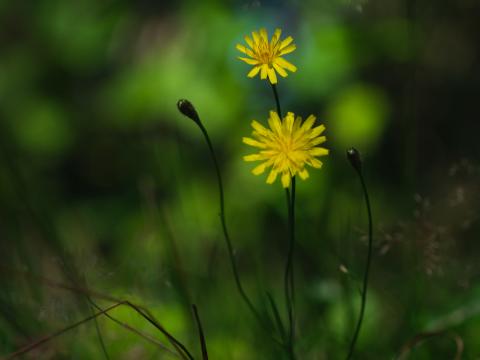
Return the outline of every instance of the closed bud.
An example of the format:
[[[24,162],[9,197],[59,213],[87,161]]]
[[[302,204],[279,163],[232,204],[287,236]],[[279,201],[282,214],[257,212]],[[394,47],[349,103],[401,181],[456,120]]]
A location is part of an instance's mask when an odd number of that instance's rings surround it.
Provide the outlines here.
[[[196,110],[191,102],[185,99],[180,99],[177,103],[177,107],[178,109],[182,114],[196,122],[197,124],[201,122],[200,121],[198,114]]]
[[[360,156],[360,154],[358,150],[352,147],[353,148],[348,149],[347,152],[347,157],[351,164],[354,169],[359,173],[361,173],[362,169],[362,162]]]

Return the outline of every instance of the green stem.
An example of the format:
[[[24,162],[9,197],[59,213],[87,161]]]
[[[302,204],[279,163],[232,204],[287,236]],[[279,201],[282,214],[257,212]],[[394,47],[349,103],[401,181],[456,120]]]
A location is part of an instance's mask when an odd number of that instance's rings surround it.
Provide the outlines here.
[[[98,341],[99,339],[100,346],[104,355],[107,360],[110,360],[103,338],[97,318],[96,317],[92,320],[94,320],[94,322],[96,330]],[[94,310],[92,306],[92,304],[88,304],[90,311],[92,315],[94,314]],[[91,300],[88,296],[86,300],[91,301]]]
[[[201,323],[197,308],[195,304],[192,304],[192,308],[194,313],[195,318],[198,328],[199,335],[202,353],[202,360],[208,360],[208,358],[207,347],[204,332]]]
[[[87,322],[120,306],[127,306],[132,308],[146,320],[161,331],[163,333],[176,349],[181,357],[185,359],[194,360],[193,356],[189,352],[185,346],[176,339],[161,326],[157,323],[155,319],[151,318],[140,309],[138,307],[127,301],[123,301],[117,303],[86,318],[68,326],[49,335],[43,337],[38,340],[33,342],[10,354],[6,359],[12,359],[24,354],[61,335]]]
[[[278,116],[282,119],[282,115],[280,103],[278,94],[276,85],[275,84],[271,84],[275,99],[277,111]]]
[[[242,298],[252,313],[261,325],[267,329],[269,327],[263,322],[259,313],[256,309],[243,288],[235,261],[235,257],[229,234],[228,233],[225,217],[224,194],[223,186],[220,169],[218,163],[212,144],[207,131],[201,121],[196,122],[203,134],[209,149],[211,157],[214,163],[218,183],[220,207],[220,215],[223,232],[226,243],[234,277],[237,288]]]
[[[280,314],[274,300],[272,296],[268,291],[267,293],[267,297],[270,303],[276,324],[279,330],[282,343],[282,345],[286,344],[287,342],[286,334],[284,326],[281,319]]]
[[[294,306],[293,302],[294,298],[294,283],[293,260],[295,237],[295,215],[294,211],[295,199],[295,177],[292,176],[291,192],[286,188],[286,192],[288,215],[289,239],[289,246],[286,265],[285,267],[284,282],[285,298],[289,323],[288,342],[287,344],[289,353],[291,359],[295,359],[294,348],[294,330],[295,326],[294,322]],[[282,119],[282,115],[278,92],[275,84],[271,84],[272,89],[274,96],[276,105],[277,113],[280,119]]]
[[[295,238],[295,201],[296,193],[295,195],[296,184],[295,177],[292,177],[291,190],[291,197],[287,188],[287,197],[289,232],[289,246],[284,278],[285,293],[287,305],[289,324],[289,332],[288,345],[291,359],[295,359],[294,350],[295,324],[294,317],[294,281],[293,262]]]
[[[369,231],[368,249],[365,272],[364,274],[362,294],[361,303],[360,313],[357,325],[355,331],[354,335],[350,344],[349,352],[347,358],[347,360],[351,359],[353,355],[355,347],[360,331],[364,317],[365,310],[366,306],[368,286],[368,282],[371,263],[372,251],[372,238],[373,226],[371,208],[368,192],[361,169],[357,169],[357,173],[359,176],[361,183],[365,199],[368,216],[368,233]]]

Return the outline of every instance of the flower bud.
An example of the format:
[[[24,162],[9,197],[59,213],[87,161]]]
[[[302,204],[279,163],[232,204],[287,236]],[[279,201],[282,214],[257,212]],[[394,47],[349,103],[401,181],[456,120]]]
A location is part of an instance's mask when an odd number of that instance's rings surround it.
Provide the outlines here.
[[[351,164],[354,169],[359,173],[361,173],[362,169],[362,162],[360,156],[360,154],[358,150],[352,147],[353,148],[348,149],[347,152],[347,157]]]
[[[180,99],[177,103],[177,107],[180,112],[184,115],[192,120],[197,123],[200,123],[200,120],[198,114],[196,110],[191,102],[185,99]]]

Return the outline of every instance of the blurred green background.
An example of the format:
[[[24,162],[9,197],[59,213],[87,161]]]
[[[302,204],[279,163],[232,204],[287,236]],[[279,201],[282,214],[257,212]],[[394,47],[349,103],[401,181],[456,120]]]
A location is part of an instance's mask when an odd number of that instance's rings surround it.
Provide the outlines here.
[[[245,77],[250,67],[238,60],[235,45],[254,29],[282,27],[284,36],[293,35],[298,50],[286,56],[299,70],[277,84],[283,109],[305,117],[314,113],[325,126],[330,152],[322,171],[311,171],[310,180],[298,182],[296,274],[297,352],[299,359],[344,359],[359,310],[360,286],[366,255],[366,216],[360,185],[345,157],[345,149],[353,145],[361,151],[374,214],[374,255],[366,317],[355,359],[392,359],[419,333],[442,331],[410,352],[411,359],[454,359],[463,348],[463,359],[480,359],[479,208],[480,153],[478,144],[480,9],[476,0],[440,1],[389,0],[225,1],[1,0],[0,5],[0,323],[0,355],[6,355],[31,342],[90,315],[93,310],[81,289],[142,304],[153,312],[160,322],[200,358],[198,338],[190,304],[198,305],[211,359],[282,359],[284,355],[252,317],[236,291],[220,225],[215,173],[203,139],[195,124],[178,113],[175,102],[182,97],[193,101],[208,130],[218,154],[226,188],[226,214],[244,285],[257,306],[267,309],[267,291],[273,294],[283,314],[282,280],[287,249],[285,196],[280,184],[266,185],[264,176],[251,176],[252,164],[241,161],[250,150],[240,139],[250,133],[252,118],[264,123],[275,104],[267,82]],[[99,316],[97,324],[88,322],[25,355],[25,359],[166,359],[174,357],[107,318]],[[121,307],[111,312],[116,318],[167,343],[158,331],[129,308]],[[104,309],[113,302],[92,294],[91,299]],[[99,332],[108,356],[102,350]]]

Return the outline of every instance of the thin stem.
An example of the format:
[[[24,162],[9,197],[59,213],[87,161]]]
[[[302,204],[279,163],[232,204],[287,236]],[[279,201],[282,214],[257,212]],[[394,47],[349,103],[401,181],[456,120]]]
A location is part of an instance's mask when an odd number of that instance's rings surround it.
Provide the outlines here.
[[[196,122],[203,134],[209,149],[211,157],[214,163],[218,183],[220,207],[220,217],[225,240],[227,247],[230,260],[237,288],[242,298],[250,310],[261,325],[267,329],[269,328],[263,321],[260,315],[247,295],[242,285],[236,264],[234,252],[228,232],[225,217],[224,194],[223,186],[220,169],[218,163],[212,144],[206,129],[201,121]]]
[[[280,103],[278,94],[276,84],[271,84],[274,95],[275,100],[276,104],[277,113],[280,118],[281,119],[282,119],[282,115]]]
[[[294,335],[295,331],[294,316],[294,284],[293,261],[295,238],[295,201],[296,193],[295,195],[296,184],[295,177],[292,177],[291,190],[291,195],[288,190],[286,190],[288,211],[289,241],[289,246],[284,278],[285,294],[287,306],[289,325],[289,331],[288,346],[291,358],[295,359],[294,350]]]
[[[132,327],[126,323],[123,322],[117,319],[112,316],[107,312],[103,314],[112,321],[116,323],[126,329],[139,336],[156,345],[161,349],[169,353],[170,355],[179,357],[179,355],[175,353],[160,342],[151,335],[143,332]],[[102,311],[102,307],[101,309],[96,303],[91,300],[91,305],[95,307],[97,310]]]
[[[279,330],[280,336],[283,343],[283,344],[287,343],[285,329],[281,319],[280,314],[274,300],[272,296],[268,291],[266,294],[273,312],[274,318],[277,326]]]
[[[347,358],[347,360],[352,358],[355,347],[360,331],[364,317],[365,310],[366,306],[368,286],[368,282],[371,263],[372,251],[372,238],[373,226],[371,208],[368,192],[361,169],[357,169],[357,173],[359,176],[361,183],[365,199],[368,216],[368,233],[369,231],[368,249],[365,272],[364,275],[362,292],[360,313],[358,321],[354,335],[350,344],[349,352]]]
[[[98,339],[100,344],[100,346],[104,355],[107,360],[110,360],[103,338],[98,322],[97,317],[93,318],[94,322]],[[92,315],[94,314],[94,310],[92,304],[88,304],[90,310]],[[87,296],[87,301],[92,302],[92,300]]]
[[[102,311],[94,314],[80,321],[75,323],[52,334],[44,337],[32,343],[27,345],[20,349],[9,355],[6,359],[12,359],[16,357],[24,354],[43,344],[60,335],[82,324],[91,320],[96,317],[123,304],[121,303],[117,303]]]
[[[192,303],[192,306],[195,318],[198,328],[199,336],[201,345],[202,353],[202,359],[204,360],[208,360],[208,356],[206,342],[203,330],[196,305]]]
[[[194,360],[193,356],[189,352],[185,345],[184,345],[174,337],[164,328],[158,322],[148,309],[141,309],[131,303],[127,301],[126,304],[131,307],[145,319],[159,330],[170,342],[176,349],[178,351],[179,347],[183,351],[182,356],[184,352],[189,360]]]
[[[284,279],[284,288],[288,319],[289,322],[288,341],[287,345],[289,353],[291,359],[295,359],[294,348],[294,330],[295,326],[294,322],[294,284],[293,261],[295,234],[295,216],[294,212],[295,196],[295,178],[293,175],[291,186],[291,195],[289,189],[286,189],[286,193],[288,214],[289,240],[287,260],[285,268]],[[276,106],[278,116],[282,119],[282,115],[280,101],[276,84],[271,84]]]
[[[131,307],[145,319],[161,331],[168,339],[177,350],[182,357],[187,359],[194,360],[193,356],[188,351],[185,346],[178,341],[154,320],[133,304],[127,301],[122,301],[111,306],[77,322],[42,338],[32,343],[31,343],[9,355],[6,359],[12,359],[18,356],[22,355],[47,342],[58,336],[62,335],[68,331],[73,329],[80,325],[85,323],[122,305],[125,305]]]
[[[27,272],[21,271],[8,267],[0,265],[0,270],[8,271],[9,274],[18,276],[22,276],[33,279],[46,286],[71,292],[88,296],[88,300],[90,304],[100,311],[105,311],[97,305],[90,297],[93,297],[107,301],[124,304],[126,303],[126,301],[107,295],[96,292],[83,287],[74,287],[59,283],[45,277],[31,274]],[[125,323],[118,320],[109,314],[107,309],[104,315],[111,320],[128,330],[159,346],[162,349],[173,355],[178,356],[151,335],[140,331],[132,327]],[[139,309],[143,309],[146,311],[141,305],[134,305]]]

